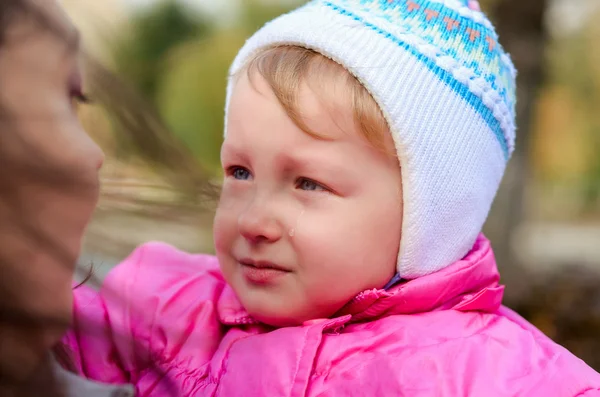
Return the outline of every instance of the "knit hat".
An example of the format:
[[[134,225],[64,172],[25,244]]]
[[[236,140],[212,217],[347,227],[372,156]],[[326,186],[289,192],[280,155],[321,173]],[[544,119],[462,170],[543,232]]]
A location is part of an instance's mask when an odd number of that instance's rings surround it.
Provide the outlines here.
[[[403,186],[403,225],[397,267],[400,278],[412,279],[435,272],[462,258],[471,250],[488,214],[514,146],[515,136],[515,70],[508,56],[499,44],[494,28],[473,0],[313,0],[303,6],[268,23],[246,42],[231,66],[232,75],[240,70],[259,50],[280,45],[296,45],[314,50],[342,65],[364,85],[379,105],[390,127],[400,162]],[[231,79],[228,88],[228,104],[232,89]]]

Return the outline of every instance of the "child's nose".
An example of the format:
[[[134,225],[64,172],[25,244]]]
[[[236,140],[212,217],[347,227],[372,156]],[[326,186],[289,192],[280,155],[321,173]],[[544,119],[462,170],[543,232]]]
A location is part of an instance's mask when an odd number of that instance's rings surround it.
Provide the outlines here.
[[[277,221],[273,213],[272,206],[270,210],[267,203],[259,203],[255,201],[238,217],[238,226],[240,234],[248,241],[254,244],[262,242],[274,242],[278,240],[282,237],[282,229],[280,225]]]

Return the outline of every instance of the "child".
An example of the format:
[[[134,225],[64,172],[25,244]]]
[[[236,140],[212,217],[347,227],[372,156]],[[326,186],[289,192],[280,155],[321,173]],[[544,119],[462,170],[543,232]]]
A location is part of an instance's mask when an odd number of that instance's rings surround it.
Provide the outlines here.
[[[92,379],[115,383],[133,383],[141,396],[600,396],[600,375],[501,304],[503,291],[489,242],[480,233],[514,145],[515,72],[491,25],[472,0],[316,0],[271,22],[249,39],[233,63],[228,91],[225,139],[221,153],[225,179],[214,227],[216,256],[190,255],[158,242],[143,245],[109,275],[99,296],[87,288],[76,291],[74,331],[65,337],[82,374]]]

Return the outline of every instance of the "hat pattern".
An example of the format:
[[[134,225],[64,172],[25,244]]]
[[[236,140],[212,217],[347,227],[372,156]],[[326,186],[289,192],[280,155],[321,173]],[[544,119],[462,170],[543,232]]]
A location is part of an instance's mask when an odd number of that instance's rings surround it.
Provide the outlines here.
[[[326,0],[323,4],[338,12],[363,24],[413,53],[431,70],[451,87],[482,116],[496,136],[507,160],[514,149],[515,78],[516,72],[511,61],[498,42],[498,37],[493,27],[484,14],[474,8],[474,0]]]

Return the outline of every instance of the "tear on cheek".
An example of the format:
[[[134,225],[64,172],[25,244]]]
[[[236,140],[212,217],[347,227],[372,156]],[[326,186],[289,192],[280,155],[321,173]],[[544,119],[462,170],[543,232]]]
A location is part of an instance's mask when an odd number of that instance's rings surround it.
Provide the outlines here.
[[[305,212],[304,208],[303,210],[300,211],[296,218],[296,220],[294,226],[289,229],[288,234],[289,236],[293,238],[297,233],[299,229],[300,225],[301,219]]]

